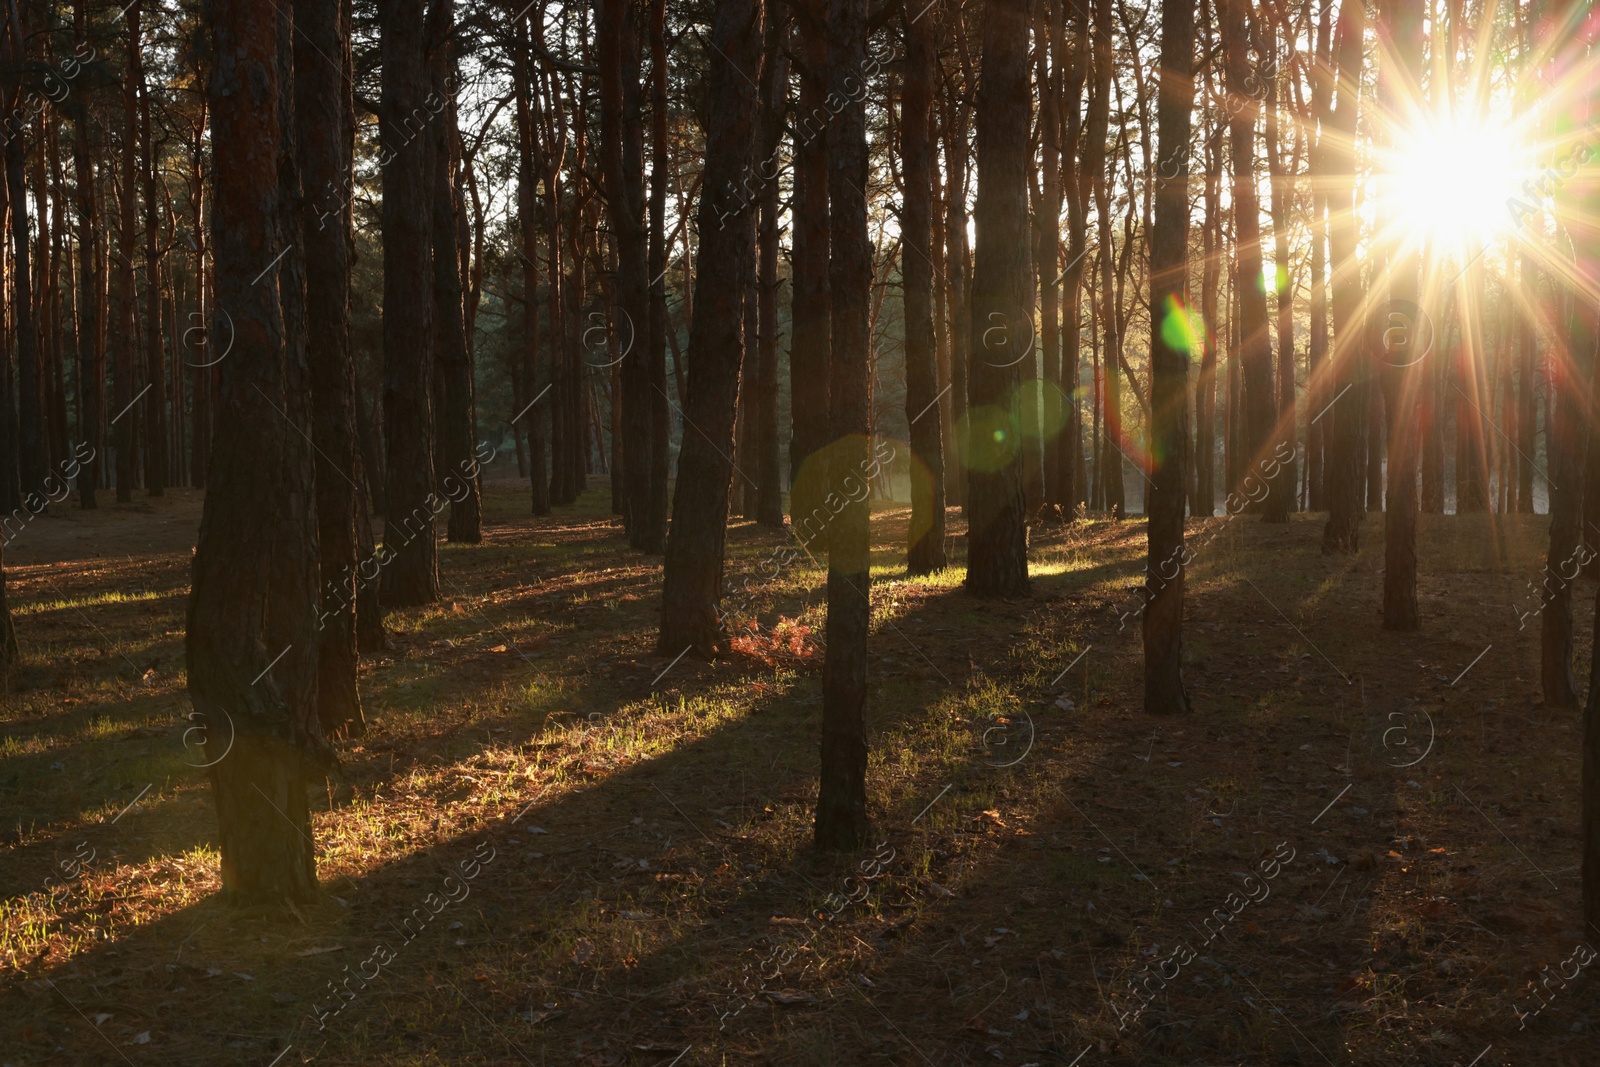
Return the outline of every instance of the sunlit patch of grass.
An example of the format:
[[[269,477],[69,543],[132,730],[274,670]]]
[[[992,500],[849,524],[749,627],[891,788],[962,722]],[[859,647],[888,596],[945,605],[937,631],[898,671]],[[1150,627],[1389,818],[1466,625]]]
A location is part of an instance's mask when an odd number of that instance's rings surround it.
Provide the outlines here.
[[[12,604],[13,615],[24,617],[57,611],[80,610],[88,608],[155,601],[184,595],[187,590],[177,589],[160,590],[140,590],[132,592],[117,590],[106,590],[82,596]]]

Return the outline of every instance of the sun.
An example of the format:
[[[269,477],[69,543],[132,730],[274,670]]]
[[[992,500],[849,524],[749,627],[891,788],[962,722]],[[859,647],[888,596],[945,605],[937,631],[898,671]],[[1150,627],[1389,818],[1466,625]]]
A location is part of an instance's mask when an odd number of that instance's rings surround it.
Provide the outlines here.
[[[1523,173],[1520,142],[1510,128],[1492,119],[1432,122],[1394,135],[1393,146],[1380,156],[1379,180],[1383,222],[1404,240],[1417,241],[1441,251],[1461,250],[1504,234],[1515,224],[1506,202],[1518,195]]]

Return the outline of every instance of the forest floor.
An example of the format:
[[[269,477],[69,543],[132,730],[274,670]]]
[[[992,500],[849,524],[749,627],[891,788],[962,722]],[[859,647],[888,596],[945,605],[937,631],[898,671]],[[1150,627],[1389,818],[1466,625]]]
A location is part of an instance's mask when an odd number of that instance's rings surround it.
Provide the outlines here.
[[[1600,976],[1580,970],[1579,868],[1579,714],[1540,706],[1536,607],[1547,517],[1422,517],[1419,634],[1381,631],[1382,516],[1368,516],[1357,557],[1323,557],[1318,518],[1270,527],[1251,517],[1193,521],[1184,644],[1193,714],[1158,719],[1143,712],[1137,615],[1143,522],[1032,529],[1033,596],[1021,602],[980,601],[962,593],[960,565],[929,580],[904,577],[905,505],[875,507],[869,794],[880,863],[813,854],[824,574],[807,559],[766,580],[759,565],[791,535],[738,521],[730,530],[730,585],[751,574],[758,634],[723,662],[654,657],[660,562],[630,553],[602,487],[550,518],[527,517],[525,490],[504,479],[488,486],[484,544],[441,547],[442,602],[390,615],[395,648],[363,664],[367,736],[341,746],[342,769],[313,804],[323,901],[296,913],[219,903],[215,817],[184,694],[183,630],[198,493],[42,515],[5,552],[25,661],[0,714],[4,902],[0,904],[0,1064],[481,1064],[803,1065],[1595,1064]],[[1581,692],[1587,673],[1594,583],[1576,591]],[[1130,994],[1135,981],[1158,992],[1140,1014]],[[1528,984],[1549,966],[1545,1010]]]

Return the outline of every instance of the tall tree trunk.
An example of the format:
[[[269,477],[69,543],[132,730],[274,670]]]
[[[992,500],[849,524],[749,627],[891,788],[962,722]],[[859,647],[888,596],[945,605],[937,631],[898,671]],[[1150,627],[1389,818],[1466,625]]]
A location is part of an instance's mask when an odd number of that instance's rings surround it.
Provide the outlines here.
[[[743,348],[742,311],[745,283],[754,269],[754,220],[737,193],[749,174],[757,103],[756,87],[746,79],[759,68],[763,7],[761,0],[718,0],[712,28],[704,182],[698,212],[699,247],[695,275],[695,311],[690,336],[689,380],[685,406],[686,431],[680,456],[665,562],[658,653],[676,657],[692,647],[709,656],[724,649],[727,637],[718,615],[729,502],[733,432]]]
[[[1330,400],[1319,420],[1326,422],[1324,464],[1329,510],[1322,545],[1324,553],[1353,554],[1358,551],[1362,505],[1365,417],[1359,384],[1364,378],[1365,349],[1360,264],[1357,259],[1358,223],[1354,213],[1354,138],[1360,89],[1365,10],[1361,4],[1341,4],[1335,43],[1337,99],[1328,135],[1326,155],[1331,264],[1331,306],[1334,343],[1330,358]]]
[[[1028,146],[1031,106],[1028,57],[1027,0],[992,0],[985,15],[977,127],[978,192],[975,209],[976,244],[971,297],[971,361],[969,366],[968,545],[966,587],[975,596],[1018,597],[1028,593],[1027,538],[1024,492],[1019,365],[1033,342],[1027,188]]]
[[[1534,459],[1537,450],[1536,439],[1538,418],[1537,397],[1541,374],[1536,326],[1533,316],[1524,311],[1519,317],[1519,383],[1517,429],[1517,447],[1521,467],[1517,508],[1521,514],[1535,513],[1534,490],[1539,478]],[[1524,250],[1520,265],[1520,284],[1530,304],[1537,307],[1539,301],[1539,271],[1532,251]]]
[[[1063,320],[1061,366],[1064,413],[1064,425],[1058,441],[1060,487],[1059,500],[1065,522],[1074,521],[1086,496],[1083,474],[1082,433],[1082,406],[1079,399],[1082,287],[1087,251],[1087,207],[1089,167],[1083,162],[1089,152],[1084,142],[1082,92],[1090,61],[1090,28],[1087,0],[1057,0],[1071,14],[1075,41],[1070,57],[1062,47],[1065,66],[1065,134],[1062,146],[1068,216],[1067,268],[1063,277]]]
[[[1216,497],[1215,464],[1216,453],[1215,424],[1219,313],[1218,302],[1224,252],[1221,239],[1220,204],[1221,170],[1220,135],[1213,129],[1207,137],[1204,189],[1205,216],[1202,231],[1203,254],[1201,316],[1205,324],[1201,365],[1195,402],[1196,426],[1195,436],[1196,498],[1191,509],[1196,516],[1210,517],[1214,514]]]
[[[869,465],[872,249],[867,232],[866,43],[866,0],[830,0],[829,94],[845,103],[829,127],[830,281],[832,296],[830,371],[830,480],[846,498],[834,521],[829,543],[820,780],[813,839],[820,849],[849,850],[865,844],[869,828],[866,807],[867,740],[865,714],[870,597]]]
[[[946,273],[953,312],[950,407],[951,444],[946,482],[948,500],[964,509],[968,506],[967,460],[970,453],[969,400],[969,371],[972,351],[971,250],[968,235],[969,216],[967,204],[970,151],[968,135],[971,111],[969,103],[948,93],[941,97],[944,103],[942,127],[947,183],[946,233],[947,249]],[[956,18],[954,31],[965,48],[965,21]]]
[[[933,327],[932,194],[934,157],[930,116],[937,63],[932,19],[907,18],[905,31],[907,49],[901,123],[902,151],[905,191],[901,225],[906,367],[906,411],[912,455],[911,472],[912,507],[907,553],[908,573],[920,576],[946,567],[944,469],[938,378]]]
[[[1265,146],[1271,183],[1270,219],[1274,246],[1274,289],[1276,302],[1277,372],[1276,421],[1273,436],[1273,461],[1278,471],[1271,480],[1271,490],[1263,503],[1263,521],[1287,522],[1295,504],[1297,481],[1294,328],[1294,279],[1290,269],[1289,234],[1295,199],[1295,176],[1285,162],[1281,144],[1282,120],[1288,88],[1276,77],[1266,79],[1267,106]],[[1270,16],[1261,38],[1269,44],[1264,54],[1269,69],[1275,72],[1280,69],[1277,58],[1277,28]]]
[[[103,351],[100,326],[102,284],[96,247],[99,241],[99,226],[94,178],[94,150],[86,92],[69,97],[74,115],[73,151],[78,219],[77,245],[79,257],[76,343],[78,363],[77,392],[79,438],[86,443],[95,460],[79,477],[78,483],[81,508],[97,508],[96,487],[103,462],[104,440],[101,430],[103,389]],[[87,24],[88,0],[76,0],[73,12],[77,53],[82,54],[88,47]]]
[[[1388,328],[1384,333],[1381,378],[1388,428],[1388,461],[1385,516],[1384,629],[1409,632],[1421,628],[1417,596],[1418,430],[1416,418],[1417,396],[1426,368],[1417,366],[1433,339],[1424,335],[1429,330],[1413,310],[1420,295],[1421,256],[1414,243],[1404,248],[1390,247]],[[1398,113],[1420,85],[1423,41],[1421,0],[1385,0],[1385,38],[1394,42],[1393,52],[1380,69],[1380,89],[1389,113]]]
[[[146,409],[149,413],[145,457],[145,482],[148,496],[162,497],[168,480],[168,453],[170,433],[167,416],[168,396],[163,323],[163,264],[159,223],[162,191],[157,182],[156,148],[152,139],[151,92],[143,60],[143,48],[136,30],[138,23],[135,12],[144,5],[142,1],[128,11],[130,38],[130,76],[137,86],[139,97],[139,144],[140,176],[144,190],[144,255],[146,299],[145,355],[146,377],[149,388]]]
[[[1230,158],[1232,163],[1236,283],[1240,328],[1240,355],[1246,416],[1242,472],[1248,478],[1254,465],[1267,458],[1277,421],[1273,382],[1272,350],[1262,272],[1259,200],[1255,170],[1255,127],[1260,111],[1259,97],[1252,89],[1260,73],[1252,68],[1246,26],[1247,0],[1219,0],[1221,39],[1225,59],[1226,87],[1230,103]]]
[[[667,534],[670,422],[666,372],[667,331],[672,328],[666,303],[666,275],[669,263],[665,223],[668,171],[671,166],[668,87],[669,71],[665,33],[666,0],[652,0],[650,39],[652,64],[651,135],[652,166],[650,180],[649,235],[650,312],[646,355],[650,370],[651,469],[648,511],[644,520],[651,553],[664,552]],[[774,416],[772,433],[777,434]]]
[[[1327,387],[1328,333],[1328,287],[1327,276],[1328,198],[1325,186],[1333,91],[1335,83],[1332,52],[1332,3],[1324,0],[1319,9],[1312,67],[1310,108],[1312,144],[1310,152],[1311,192],[1311,282],[1306,403],[1308,421],[1306,436],[1306,462],[1307,510],[1322,511],[1327,505],[1325,461],[1327,436],[1325,422],[1319,417],[1333,394]]]
[[[118,412],[112,417],[116,432],[116,498],[119,503],[131,502],[134,487],[143,389],[136,387],[134,376],[138,359],[134,252],[137,245],[137,184],[139,131],[136,63],[131,61],[122,76],[122,99],[121,158],[117,160],[117,204],[119,223],[116,246],[118,261],[115,295],[118,317],[114,372],[114,403]],[[124,16],[127,24],[130,56],[138,52],[141,0],[128,8]]]
[[[1200,339],[1191,330],[1188,294],[1188,166],[1193,90],[1195,8],[1182,0],[1168,0],[1162,6],[1160,72],[1158,82],[1157,122],[1162,165],[1155,180],[1154,221],[1150,245],[1151,295],[1151,483],[1147,505],[1147,604],[1142,618],[1145,710],[1160,715],[1192,710],[1182,679],[1182,614],[1185,577],[1184,514],[1185,475],[1183,443],[1187,436],[1187,379],[1192,345]]]
[[[613,481],[622,478],[624,519],[631,547],[654,554],[662,550],[664,532],[649,522],[654,438],[651,366],[645,352],[635,350],[639,330],[649,325],[648,245],[645,224],[643,156],[643,105],[640,81],[640,46],[634,7],[628,0],[602,0],[599,16],[598,58],[601,74],[602,165],[606,183],[608,216],[617,253],[612,329],[620,332],[629,350],[620,357],[623,469],[613,472]]]
[[[351,474],[361,469],[355,422],[357,395],[355,364],[350,342],[350,292],[353,239],[350,199],[353,177],[348,109],[352,85],[347,53],[350,30],[338,0],[294,0],[295,136],[306,195],[299,226],[306,281],[306,346],[311,379],[313,439],[320,459],[316,466],[316,510],[321,574],[317,694],[318,719],[324,736],[358,736],[365,731],[358,689],[356,618],[360,609],[358,521],[365,518],[360,485]]]
[[[29,210],[24,179],[25,154],[21,129],[7,129],[4,164],[9,192],[13,259],[11,271],[17,369],[19,451],[16,456],[23,502],[46,495],[45,481],[49,464],[46,419],[48,410],[45,372],[40,349],[40,325],[34,299],[38,290],[30,254]],[[26,60],[26,30],[19,7],[8,8],[15,68],[5,96],[14,107],[22,98],[22,65]],[[41,262],[45,257],[44,246],[46,228],[41,210],[40,227]],[[34,190],[42,206],[45,193],[42,188]],[[137,19],[137,4],[129,16]]]
[[[813,554],[825,548],[830,517],[823,500],[828,490],[827,454],[822,452],[828,440],[832,297],[828,281],[830,222],[828,195],[828,126],[832,119],[828,106],[828,69],[827,0],[803,0],[795,5],[799,57],[799,106],[794,135],[794,180],[790,373],[791,378],[790,517],[801,543]]]
[[[1060,100],[1066,59],[1064,23],[1066,0],[1056,0],[1049,4],[1041,3],[1035,13],[1035,70],[1040,101],[1039,122],[1041,148],[1041,198],[1034,229],[1036,266],[1040,298],[1040,346],[1043,365],[1041,440],[1044,515],[1053,521],[1060,516],[1060,450],[1057,437],[1061,429],[1063,413],[1060,352],[1061,150]]]
[[[428,13],[429,110],[442,109],[428,125],[432,204],[432,277],[434,312],[434,354],[441,387],[436,431],[444,447],[436,454],[435,491],[449,500],[447,539],[455,543],[480,543],[482,539],[481,479],[474,453],[476,426],[472,352],[466,323],[465,274],[459,237],[464,211],[457,111],[454,0],[433,0]]]
[[[778,382],[777,378],[779,213],[778,157],[787,107],[789,72],[788,54],[783,45],[789,30],[789,19],[772,16],[768,21],[761,83],[761,105],[756,159],[759,194],[757,297],[758,324],[756,354],[758,390],[749,408],[755,423],[752,445],[755,484],[752,514],[759,524],[780,529],[784,526],[778,431]]]
[[[419,116],[429,116],[424,0],[382,0],[380,7],[382,82],[380,134],[387,160],[382,163],[384,409],[388,453],[381,599],[390,608],[432,603],[439,597],[439,582],[435,536],[434,412],[431,395],[434,341],[433,214],[430,196],[431,144],[426,129],[418,129]]]
[[[518,18],[515,29],[518,46],[512,60],[518,140],[518,235],[523,273],[524,328],[517,358],[521,364],[525,398],[514,417],[518,421],[526,418],[532,515],[547,515],[550,510],[549,487],[545,449],[544,402],[545,387],[538,386],[537,363],[539,328],[537,233],[535,223],[538,210],[537,188],[539,181],[534,148],[538,133],[533,114],[532,61],[525,18]]]
[[[315,512],[310,376],[305,348],[288,343],[283,304],[298,295],[279,292],[285,273],[254,280],[292,236],[294,222],[280,187],[281,124],[292,120],[280,103],[282,52],[290,45],[276,9],[266,5],[218,4],[210,10],[211,45],[216,64],[210,88],[214,165],[217,305],[228,308],[236,330],[231,356],[222,363],[219,420],[229,431],[217,435],[193,568],[185,654],[190,696],[208,732],[205,745],[218,812],[223,892],[237,899],[311,901],[317,888],[305,782],[332,764],[316,711],[317,526]]]

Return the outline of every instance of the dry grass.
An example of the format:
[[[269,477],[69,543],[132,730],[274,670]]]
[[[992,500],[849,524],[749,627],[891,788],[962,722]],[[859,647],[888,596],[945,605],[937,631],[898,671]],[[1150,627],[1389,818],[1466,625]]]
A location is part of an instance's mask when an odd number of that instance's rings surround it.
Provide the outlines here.
[[[0,904],[0,1063],[335,1064],[1462,1064],[1574,1064],[1592,1064],[1599,978],[1584,973],[1518,1030],[1535,969],[1564,960],[1578,941],[1578,715],[1538,706],[1536,625],[1519,632],[1511,606],[1540,567],[1545,518],[1425,518],[1422,634],[1380,631],[1381,543],[1348,560],[1320,556],[1320,523],[1200,522],[1185,620],[1193,717],[1158,720],[1141,711],[1137,625],[1117,633],[1142,565],[1142,525],[1098,523],[1034,531],[1035,594],[1025,603],[978,602],[960,592],[960,573],[904,579],[904,507],[877,510],[871,691],[873,820],[894,856],[872,877],[846,882],[864,857],[821,857],[808,850],[820,709],[822,573],[807,561],[754,588],[760,639],[717,664],[652,656],[659,565],[629,553],[599,490],[550,520],[528,520],[520,487],[493,483],[484,545],[444,547],[442,603],[392,616],[397,649],[363,665],[369,736],[347,747],[314,815],[325,901],[299,915],[218,904],[213,815],[196,751],[184,749],[183,612],[197,496],[41,516],[6,555],[27,661],[4,705],[5,899]],[[1281,841],[1296,851],[1271,888],[1208,944],[1201,923]],[[1195,955],[1125,1031],[1117,1027],[1131,981],[1185,944]],[[740,522],[730,533],[730,580],[752,572],[785,535]],[[493,849],[462,898],[404,924],[447,877]],[[331,1010],[340,981],[355,995],[319,1029],[312,1004]],[[1589,582],[1577,595],[1587,664]]]

